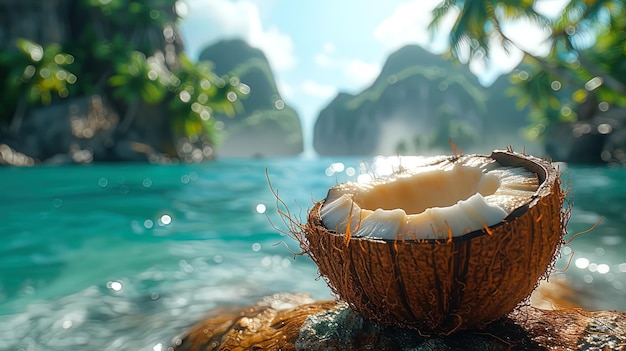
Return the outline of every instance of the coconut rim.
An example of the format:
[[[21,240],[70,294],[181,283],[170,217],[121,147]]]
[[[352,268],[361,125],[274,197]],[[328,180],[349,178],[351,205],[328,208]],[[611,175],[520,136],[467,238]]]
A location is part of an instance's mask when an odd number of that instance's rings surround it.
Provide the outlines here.
[[[543,198],[552,195],[553,191],[553,187],[560,187],[558,170],[553,167],[546,159],[542,159],[522,153],[522,154],[506,150],[493,150],[490,155],[471,155],[473,156],[489,158],[494,160],[505,166],[522,167],[532,172],[537,175],[539,183],[538,188],[525,203],[517,207],[498,223],[484,228],[478,229],[456,237],[431,239],[416,239],[396,238],[392,239],[357,236],[351,236],[349,240],[364,240],[385,243],[409,242],[429,244],[459,242],[466,240],[470,240],[483,235],[489,235],[490,229],[494,229],[507,224],[524,215],[532,207],[536,205]],[[319,212],[325,202],[325,198],[317,203],[314,209],[314,215],[320,226],[327,230],[329,234],[339,236],[345,236],[345,233],[340,233],[325,226],[322,221]],[[455,155],[449,157],[448,160],[456,161],[460,156]],[[554,196],[558,196],[562,198],[561,194],[554,194]]]

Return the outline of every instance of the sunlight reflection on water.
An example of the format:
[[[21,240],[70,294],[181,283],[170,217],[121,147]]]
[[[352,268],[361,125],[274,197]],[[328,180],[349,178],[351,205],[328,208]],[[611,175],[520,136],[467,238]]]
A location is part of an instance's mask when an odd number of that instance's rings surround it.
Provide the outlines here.
[[[172,340],[216,307],[251,304],[263,296],[278,292],[307,292],[317,299],[329,299],[330,293],[323,280],[317,278],[317,270],[308,257],[292,255],[300,249],[295,241],[279,232],[283,229],[265,173],[267,168],[272,183],[279,195],[301,220],[314,200],[322,200],[330,186],[348,179],[353,180],[362,169],[360,159],[332,160],[269,159],[265,160],[222,160],[207,164],[167,166],[145,165],[96,165],[85,167],[40,167],[29,169],[0,169],[5,189],[0,209],[4,237],[0,252],[0,350],[66,350],[70,349],[125,350],[165,350]],[[585,231],[603,215],[607,218],[591,233],[582,235],[565,247],[557,268],[564,268],[570,255],[574,255],[571,265],[565,274],[586,299],[597,308],[626,308],[626,269],[624,232],[626,207],[626,169],[570,168],[567,174],[573,185],[574,210],[569,232]]]

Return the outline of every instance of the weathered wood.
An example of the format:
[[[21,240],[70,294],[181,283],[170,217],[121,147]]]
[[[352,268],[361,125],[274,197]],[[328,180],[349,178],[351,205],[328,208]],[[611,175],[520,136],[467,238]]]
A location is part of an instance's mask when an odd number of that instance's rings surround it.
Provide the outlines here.
[[[313,302],[307,295],[279,294],[266,298],[252,306],[237,311],[215,315],[197,325],[172,348],[177,351],[232,350],[441,350],[447,351],[460,350],[549,350],[553,351],[578,350],[626,350],[626,312],[611,311],[599,312],[585,311],[581,309],[545,310],[529,306],[522,306],[503,318],[484,327],[460,332],[447,336],[427,336],[415,331],[376,324],[364,319],[353,311],[343,302],[331,301]]]

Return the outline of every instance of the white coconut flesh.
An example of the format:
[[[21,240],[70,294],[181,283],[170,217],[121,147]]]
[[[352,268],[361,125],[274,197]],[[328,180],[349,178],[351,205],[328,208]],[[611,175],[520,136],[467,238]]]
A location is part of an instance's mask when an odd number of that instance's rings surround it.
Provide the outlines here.
[[[444,239],[461,236],[500,223],[514,210],[528,202],[538,189],[538,178],[536,174],[522,167],[506,167],[491,158],[480,156],[463,156],[454,161],[435,157],[429,166],[427,160],[417,167],[403,168],[385,177],[373,177],[364,182],[347,182],[331,188],[320,210],[320,216],[323,224],[327,229],[355,237],[413,240],[430,239]]]

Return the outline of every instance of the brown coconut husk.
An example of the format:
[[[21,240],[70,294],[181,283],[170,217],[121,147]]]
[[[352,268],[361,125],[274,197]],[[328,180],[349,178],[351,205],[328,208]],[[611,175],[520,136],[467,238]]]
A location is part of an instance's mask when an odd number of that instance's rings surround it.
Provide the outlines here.
[[[548,161],[510,151],[495,151],[489,156],[504,166],[521,166],[537,174],[540,185],[533,197],[526,203],[515,210],[499,224],[458,237],[445,240],[382,240],[355,237],[347,238],[345,234],[335,232],[324,227],[319,214],[323,201],[317,202],[309,212],[307,222],[293,233],[303,249],[319,267],[319,271],[333,291],[353,309],[368,319],[379,323],[414,329],[426,334],[445,334],[486,324],[507,314],[528,297],[542,277],[547,277],[547,271],[553,264],[564,235],[568,212],[563,210],[564,195],[560,183],[560,174]],[[455,156],[450,158],[451,163],[457,160]]]

